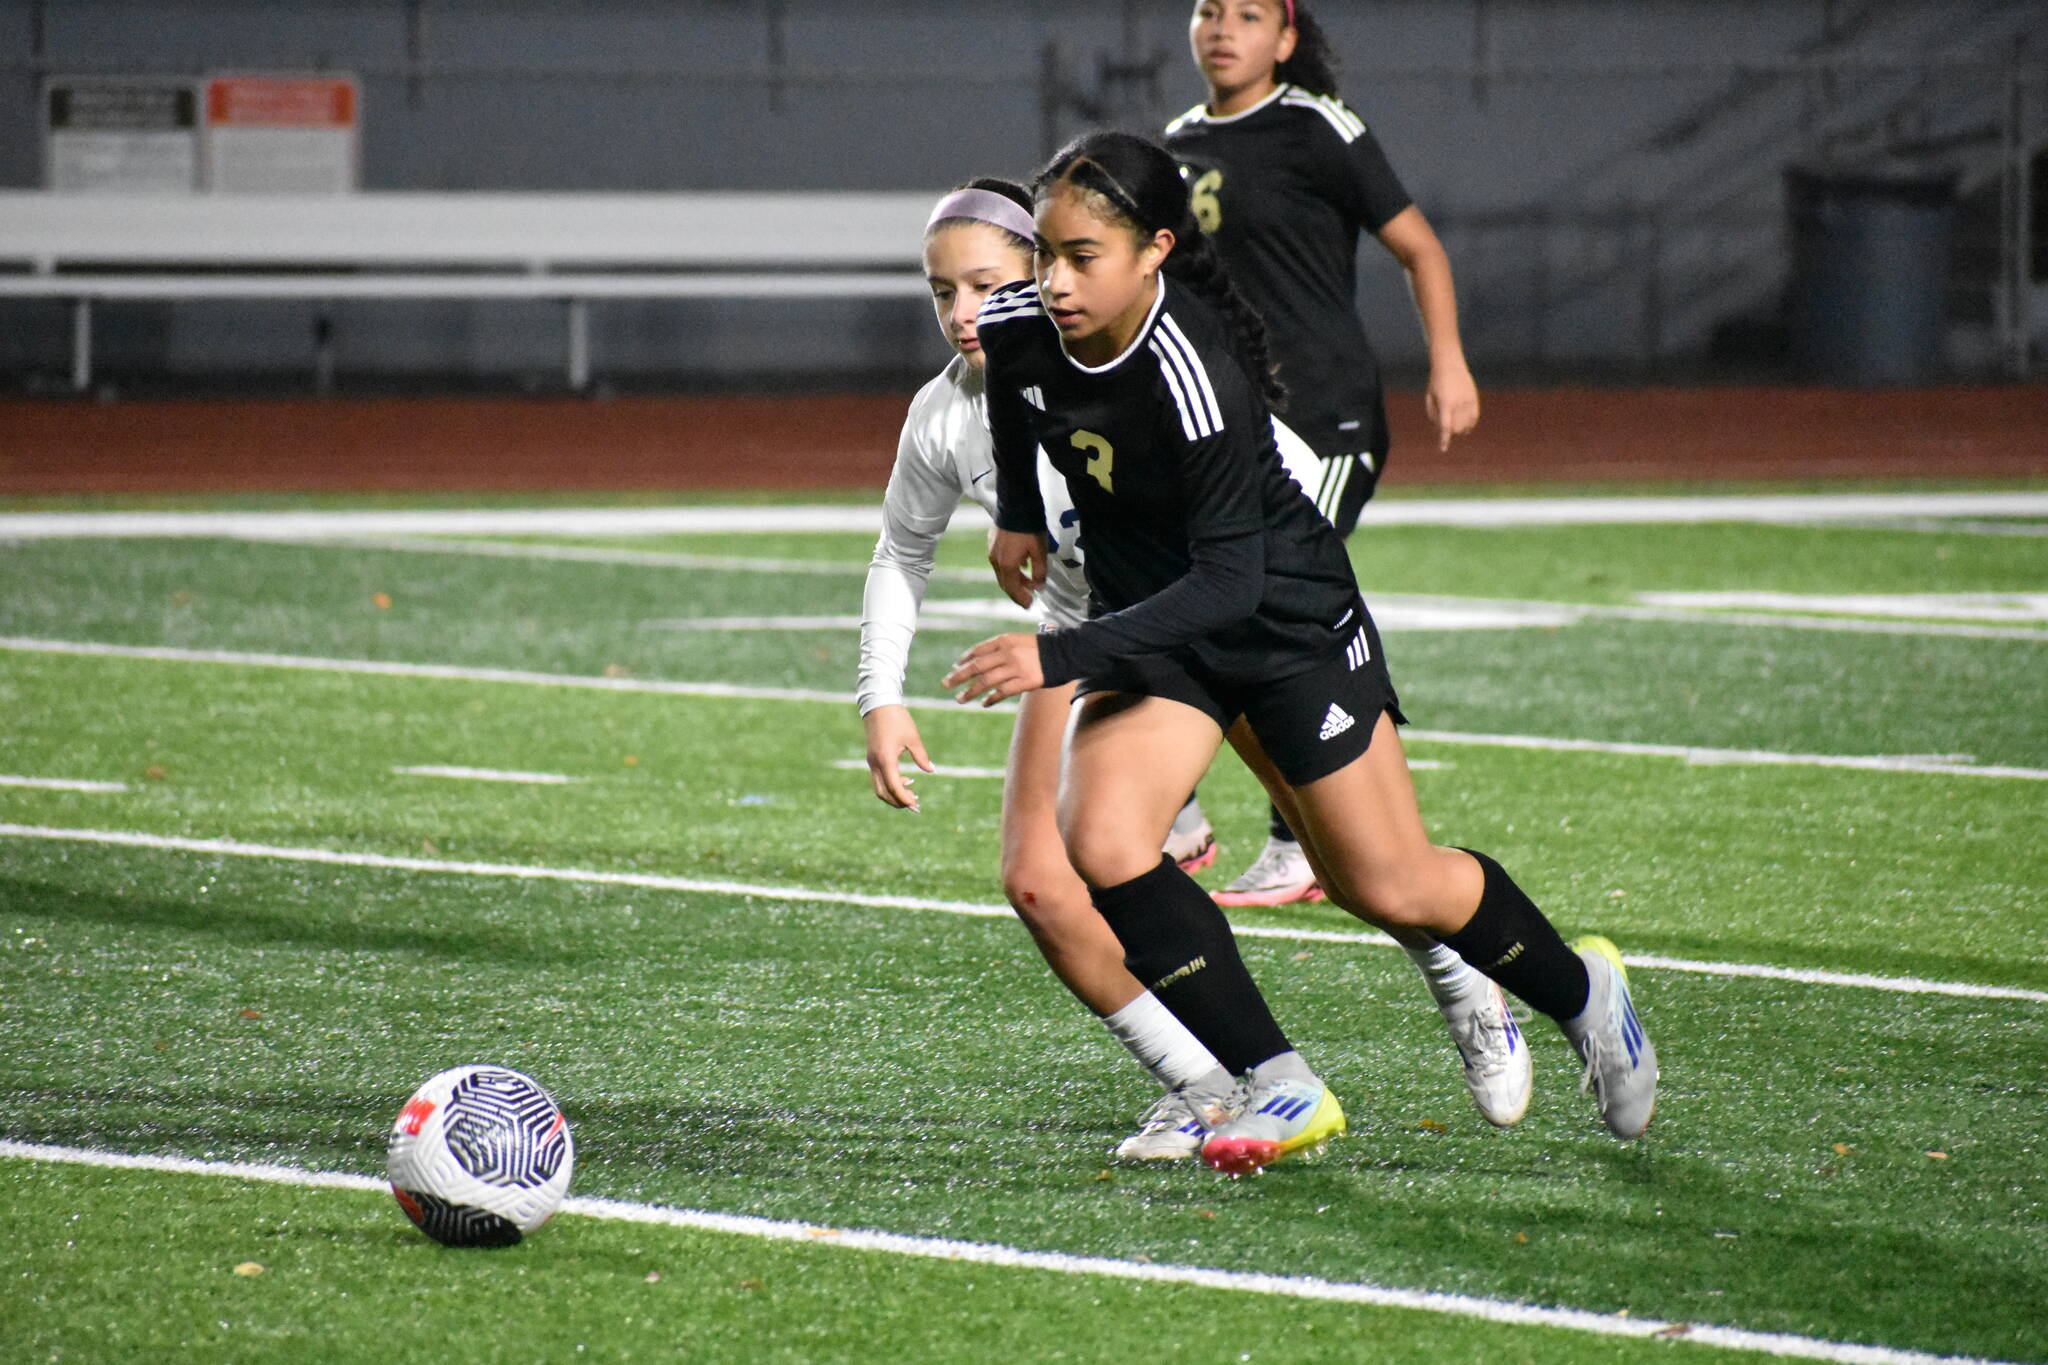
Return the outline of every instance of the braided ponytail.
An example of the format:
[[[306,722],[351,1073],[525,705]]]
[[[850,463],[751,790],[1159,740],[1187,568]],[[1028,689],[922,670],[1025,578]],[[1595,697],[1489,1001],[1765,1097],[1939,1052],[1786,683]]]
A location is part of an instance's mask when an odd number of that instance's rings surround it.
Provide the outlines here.
[[[1173,233],[1176,241],[1161,267],[1163,273],[1217,310],[1224,320],[1238,362],[1270,409],[1283,409],[1286,395],[1269,358],[1266,328],[1261,318],[1233,285],[1212,238],[1202,230],[1193,213],[1186,184],[1174,159],[1164,148],[1146,138],[1124,132],[1098,132],[1080,136],[1060,151],[1034,181],[1034,191],[1042,197],[1058,184],[1068,184],[1090,195],[1103,216],[1126,224],[1141,241],[1164,229]]]

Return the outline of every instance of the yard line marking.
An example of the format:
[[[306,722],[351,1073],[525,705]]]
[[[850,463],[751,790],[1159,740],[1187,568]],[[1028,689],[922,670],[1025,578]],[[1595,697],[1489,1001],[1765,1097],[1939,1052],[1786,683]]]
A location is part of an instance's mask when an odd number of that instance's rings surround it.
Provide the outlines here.
[[[0,787],[32,788],[97,793],[118,793],[130,790],[129,784],[118,782],[48,778],[8,775],[0,775]]]
[[[1777,751],[1723,749],[1638,742],[1588,740],[1534,736],[1407,729],[1404,738],[1444,743],[1571,752],[1594,752],[1638,756],[1678,758],[1693,766],[1783,765],[1927,774],[2007,778],[2021,780],[2048,780],[2048,769],[1995,765],[1977,765],[1950,755],[1846,755],[1800,754]]]
[[[245,843],[241,841],[0,823],[0,837],[96,844],[433,874],[552,881],[860,906],[866,908],[930,911],[987,919],[1008,919],[1014,914],[1007,906],[952,900],[848,892],[679,877],[669,875],[450,860]],[[1651,956],[1625,956],[1627,964],[1702,975],[1775,979],[1805,984],[1875,989],[1905,994],[1929,994],[2048,1003],[2048,991],[2019,988],[1785,968],[1756,964],[1730,964]],[[1238,937],[1389,947],[1393,942],[1381,933],[1238,924],[1232,928]]]
[[[2048,523],[2030,523],[2014,521],[1988,521],[1900,518],[1847,521],[1827,524],[1844,528],[1979,535],[2048,536]]]
[[[254,542],[377,549],[381,550],[721,571],[737,571],[846,577],[866,574],[868,562],[811,561],[775,558],[614,549],[494,541],[362,536],[313,539],[254,534],[239,537]],[[987,570],[934,566],[929,577],[941,581],[988,583],[992,574]]]
[[[1000,768],[940,765],[934,766],[930,773],[914,766],[904,765],[899,769],[905,776],[932,775],[963,778],[1000,779],[1007,775],[1006,769]],[[828,765],[835,769],[854,771],[867,771],[869,766],[864,759],[837,760]]]
[[[0,538],[196,536],[328,539],[347,536],[532,535],[628,536],[690,532],[880,532],[880,499],[860,504],[828,505],[366,510],[242,512],[49,512],[0,515]],[[2048,494],[2027,492],[1906,493],[1430,499],[1380,499],[1371,518],[1377,524],[1478,527],[1726,522],[1792,525],[1902,517],[2002,518],[2048,516]],[[955,513],[954,529],[984,529],[990,518],[971,502]]]
[[[509,770],[498,770],[460,766],[429,765],[395,767],[391,769],[394,774],[542,785],[561,785],[583,782],[584,778],[555,774]]]
[[[1382,1308],[1411,1310],[1525,1326],[1537,1326],[1613,1337],[1648,1338],[1666,1335],[1679,1341],[1787,1358],[1838,1362],[1842,1365],[2003,1365],[1992,1361],[1708,1324],[1686,1323],[1375,1284],[1126,1260],[863,1229],[847,1229],[743,1215],[579,1196],[565,1199],[560,1212],[600,1220],[666,1226],[809,1245],[1071,1275],[1087,1275]],[[0,1158],[185,1175],[203,1175],[299,1187],[386,1193],[389,1183],[375,1177],[262,1163],[221,1162],[0,1140]]]
[[[9,651],[244,666],[444,680],[507,683],[715,698],[822,702],[851,707],[853,694],[819,689],[781,688],[754,685],[557,674],[463,666],[125,645],[20,637],[0,637],[0,651]],[[1806,755],[1764,750],[1736,750],[1648,743],[1408,729],[1408,738],[1452,744],[1681,758],[1694,765],[1776,764],[2024,780],[2048,780],[2048,769],[1973,764],[1920,755]],[[961,705],[949,698],[907,697],[905,707],[967,714],[1014,713],[1014,702],[987,708]]]
[[[1987,622],[2048,623],[2048,593],[2021,593],[1806,594],[1760,591],[1706,591],[1698,592],[1641,592],[1636,598],[1647,605],[1688,608],[1751,608],[1767,611],[1828,612],[1872,617],[1937,619]]]

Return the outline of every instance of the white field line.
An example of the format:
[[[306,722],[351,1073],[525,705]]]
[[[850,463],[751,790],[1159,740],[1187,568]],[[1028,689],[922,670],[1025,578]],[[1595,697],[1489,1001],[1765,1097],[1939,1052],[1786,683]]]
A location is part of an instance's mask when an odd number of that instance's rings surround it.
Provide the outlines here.
[[[1817,594],[1756,591],[1639,592],[1636,599],[1648,606],[1709,609],[1746,608],[1770,612],[1822,612],[1853,616],[2021,624],[2048,624],[2048,593],[1963,593]]]
[[[587,779],[557,774],[443,765],[396,766],[391,770],[394,774],[537,785],[561,785],[581,782]]]
[[[530,543],[448,539],[340,537],[308,542],[304,537],[250,535],[239,538],[274,543],[297,543],[397,551],[704,570],[847,577],[865,575],[868,563],[628,550]],[[933,580],[985,584],[991,581],[991,571],[935,566],[929,574]]]
[[[1785,1358],[1837,1362],[1843,1365],[1999,1365],[1990,1361],[1705,1324],[1685,1323],[1371,1284],[1123,1260],[979,1243],[574,1196],[561,1206],[564,1214],[602,1220],[685,1228],[734,1236],[1056,1274],[1083,1275],[1411,1311],[1616,1337],[1662,1338]],[[390,1188],[384,1180],[352,1173],[313,1171],[268,1164],[211,1161],[0,1141],[0,1158],[235,1179],[290,1186],[384,1193]]]
[[[987,919],[1008,919],[1013,913],[1007,906],[960,901],[848,892],[634,873],[424,858],[117,831],[47,827],[0,823],[0,837],[80,843],[385,870],[610,886],[944,913]],[[1793,969],[1754,964],[1729,964],[1650,956],[1626,956],[1629,965],[1714,976],[1772,979],[1811,985],[1874,989],[1904,994],[1935,995],[2048,1003],[2048,991],[1941,981]],[[1235,924],[1234,931],[1240,937],[1387,947],[1392,942],[1381,933]]]
[[[95,793],[119,793],[131,790],[127,783],[73,779],[41,778],[13,775],[0,775],[0,787],[30,788]]]
[[[670,533],[735,532],[879,532],[881,509],[879,500],[863,504],[606,508],[402,509],[344,511],[25,513],[0,515],[0,538],[209,536],[321,539],[352,536],[491,535],[637,536]],[[1384,499],[1374,503],[1373,524],[1483,527],[1606,524],[1686,524],[1708,522],[1792,524],[1912,517],[2002,518],[2048,516],[2048,493],[1986,492],[1501,499]],[[954,516],[955,528],[985,528],[989,518],[971,503]]]
[[[852,694],[818,689],[781,688],[736,684],[553,674],[464,666],[107,644],[22,637],[0,637],[0,651],[9,651],[291,669],[382,676],[501,683],[718,698],[821,702],[851,707]],[[1972,764],[1949,755],[1803,755],[1764,750],[1735,750],[1645,743],[1409,729],[1406,737],[1438,743],[1679,758],[1696,765],[1787,765],[2048,781],[2048,769]],[[908,698],[903,702],[908,708],[973,713],[1013,711],[1008,703],[996,707],[962,706],[948,698]]]
[[[936,765],[930,773],[909,764],[903,764],[900,770],[904,775],[913,777],[931,775],[946,777],[983,779],[1001,779],[1007,775],[1005,769],[984,767]],[[864,759],[836,760],[829,765],[834,769],[853,771],[868,771],[868,764]]]

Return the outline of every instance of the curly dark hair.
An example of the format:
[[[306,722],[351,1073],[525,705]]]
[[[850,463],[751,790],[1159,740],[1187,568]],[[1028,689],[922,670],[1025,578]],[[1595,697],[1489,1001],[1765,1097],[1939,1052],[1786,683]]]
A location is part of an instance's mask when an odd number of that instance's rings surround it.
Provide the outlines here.
[[[1104,131],[1080,135],[1055,155],[1034,181],[1034,191],[1042,197],[1058,184],[1072,185],[1090,194],[1106,215],[1127,225],[1141,241],[1161,230],[1172,231],[1176,240],[1162,266],[1162,272],[1216,308],[1226,322],[1239,362],[1269,406],[1277,410],[1285,403],[1285,391],[1276,378],[1268,354],[1266,329],[1258,314],[1234,287],[1212,238],[1201,229],[1193,214],[1187,186],[1172,155],[1151,139],[1126,132]]]
[[[1294,56],[1276,66],[1276,79],[1317,94],[1338,97],[1338,62],[1331,41],[1303,0],[1296,0],[1292,7],[1293,25],[1297,31],[1297,42]]]

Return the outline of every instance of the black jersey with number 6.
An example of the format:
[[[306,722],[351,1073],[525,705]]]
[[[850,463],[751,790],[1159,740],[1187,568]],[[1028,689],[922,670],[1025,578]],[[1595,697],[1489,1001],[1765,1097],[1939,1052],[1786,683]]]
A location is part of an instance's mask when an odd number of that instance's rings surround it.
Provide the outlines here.
[[[1329,652],[1358,595],[1343,543],[1280,463],[1268,411],[1238,360],[1221,316],[1187,289],[1162,276],[1152,310],[1123,354],[1094,368],[1071,359],[1032,282],[1007,285],[991,294],[979,314],[978,333],[987,356],[986,401],[999,480],[998,525],[1027,534],[1044,530],[1036,454],[1040,447],[1067,482],[1080,523],[1092,620],[1039,638],[1047,686],[1087,676],[1119,657],[1183,650],[1222,678],[1249,680],[1285,678],[1313,666]]]
[[[1282,83],[1266,100],[1236,115],[1217,117],[1198,105],[1166,126],[1166,146],[1183,165],[1200,225],[1214,235],[1235,284],[1265,321],[1279,378],[1289,392],[1286,422],[1325,457],[1368,451],[1383,456],[1388,446],[1378,368],[1356,311],[1356,253],[1360,231],[1376,232],[1412,202],[1367,125],[1341,101]]]

